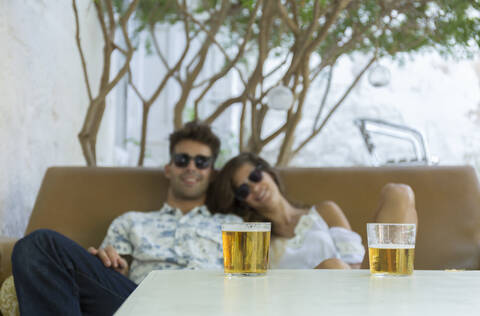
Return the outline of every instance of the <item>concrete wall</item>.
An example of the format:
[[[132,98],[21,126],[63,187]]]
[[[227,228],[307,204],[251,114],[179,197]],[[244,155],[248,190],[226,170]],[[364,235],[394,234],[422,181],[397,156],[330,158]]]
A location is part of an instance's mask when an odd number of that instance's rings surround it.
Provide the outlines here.
[[[0,0],[0,197],[0,235],[18,236],[22,235],[32,208],[41,180],[48,166],[56,165],[85,164],[79,144],[76,136],[81,128],[88,104],[88,100],[75,39],[75,25],[71,1],[65,0]],[[90,0],[79,0],[78,4],[84,49],[88,62],[90,77],[95,89],[97,85],[101,66],[101,49],[103,44],[94,6]]]

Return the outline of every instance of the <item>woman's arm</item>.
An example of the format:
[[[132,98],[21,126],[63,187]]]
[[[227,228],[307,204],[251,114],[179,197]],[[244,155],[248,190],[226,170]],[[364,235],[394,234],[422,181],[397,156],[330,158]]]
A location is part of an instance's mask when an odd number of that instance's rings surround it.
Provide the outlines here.
[[[336,203],[332,201],[325,201],[316,205],[317,213],[322,217],[329,227],[342,227],[351,230],[350,224],[347,218],[340,207]]]

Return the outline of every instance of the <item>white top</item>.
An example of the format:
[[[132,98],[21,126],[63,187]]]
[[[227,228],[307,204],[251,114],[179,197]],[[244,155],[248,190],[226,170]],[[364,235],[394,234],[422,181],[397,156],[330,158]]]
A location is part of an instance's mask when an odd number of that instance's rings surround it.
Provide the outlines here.
[[[294,230],[295,236],[291,238],[285,238],[273,236],[271,242],[270,264],[271,268],[290,269],[305,269],[314,268],[323,261],[330,258],[337,258],[341,259],[347,263],[361,263],[365,254],[365,250],[361,240],[361,236],[353,231],[338,227],[329,228],[327,224],[319,214],[315,207],[312,207],[308,213],[301,216]]]
[[[268,315],[283,316],[303,315],[352,316],[362,315],[375,316],[408,316],[421,315],[450,316],[454,315],[471,316],[480,314],[480,271],[447,272],[443,271],[414,271],[413,276],[399,277],[380,277],[370,276],[369,270],[272,270],[262,277],[246,277],[228,278],[222,273],[214,271],[153,271],[127,299],[115,315],[120,316],[154,315],[199,316],[223,315],[228,316],[264,316]]]
[[[241,218],[234,215],[216,214],[212,215],[205,206],[197,207],[185,214],[165,203],[160,211],[144,212],[128,212],[116,218],[111,224],[101,247],[112,245],[120,255],[129,255],[133,257],[129,272],[129,278],[137,284],[141,282],[150,271],[158,269],[212,269],[223,270],[223,255],[221,229],[222,223],[242,222]]]

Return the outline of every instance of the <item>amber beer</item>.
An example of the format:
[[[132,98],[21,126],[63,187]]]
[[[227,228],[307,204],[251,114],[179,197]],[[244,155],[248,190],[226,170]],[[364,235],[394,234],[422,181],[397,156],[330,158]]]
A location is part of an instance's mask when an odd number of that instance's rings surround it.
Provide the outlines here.
[[[223,254],[224,256],[224,272],[228,275],[258,275],[265,274],[268,266],[270,239],[270,235],[271,223],[239,223],[237,224],[226,224],[222,225]]]
[[[415,248],[416,228],[416,224],[384,223],[367,223],[367,231],[369,254],[369,264],[371,274],[377,276],[402,276],[411,275],[414,270],[414,258]]]
[[[372,274],[391,275],[410,275],[413,273],[414,261],[414,252],[415,250],[414,245],[373,245],[369,247],[370,270]]]

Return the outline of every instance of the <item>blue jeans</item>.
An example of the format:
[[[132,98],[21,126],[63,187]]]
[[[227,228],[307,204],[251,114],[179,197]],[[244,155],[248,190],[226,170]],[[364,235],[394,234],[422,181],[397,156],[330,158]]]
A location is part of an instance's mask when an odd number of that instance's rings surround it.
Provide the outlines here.
[[[12,267],[20,311],[20,315],[112,315],[136,287],[136,284],[126,277],[110,268],[105,267],[100,260],[73,241],[58,233],[50,230],[42,229],[33,232],[17,242],[13,250],[12,259]]]

